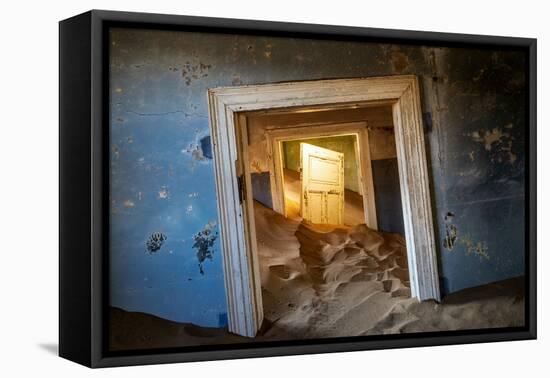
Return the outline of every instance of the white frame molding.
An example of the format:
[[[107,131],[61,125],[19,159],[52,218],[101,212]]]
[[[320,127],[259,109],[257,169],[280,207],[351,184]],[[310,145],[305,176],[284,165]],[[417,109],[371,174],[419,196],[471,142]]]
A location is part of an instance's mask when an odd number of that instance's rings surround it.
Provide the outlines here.
[[[290,140],[314,138],[332,136],[352,135],[356,137],[356,155],[360,162],[358,172],[362,192],[365,220],[365,224],[373,229],[378,229],[375,202],[368,134],[367,122],[359,122],[319,124],[308,126],[298,126],[280,127],[266,131],[268,164],[270,169],[270,185],[274,211],[287,216],[286,211],[284,193],[284,176],[282,171],[283,161],[281,146],[281,142]]]
[[[224,259],[224,271],[230,331],[245,336],[254,337],[263,320],[263,311],[258,259],[255,246],[256,242],[249,167],[244,158],[247,154],[246,112],[297,107],[312,107],[325,105],[347,107],[370,102],[392,104],[409,270],[412,297],[422,300],[431,299],[440,300],[437,258],[431,208],[418,79],[412,75],[311,81],[218,88],[208,90],[209,116],[214,158],[220,227],[221,246]]]

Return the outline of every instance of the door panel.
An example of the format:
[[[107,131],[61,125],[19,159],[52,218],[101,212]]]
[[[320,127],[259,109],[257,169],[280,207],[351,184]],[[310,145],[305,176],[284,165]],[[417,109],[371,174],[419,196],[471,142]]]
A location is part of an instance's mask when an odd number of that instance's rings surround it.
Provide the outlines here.
[[[303,218],[306,218],[313,223],[323,223],[323,210],[322,212],[323,204],[323,194],[320,192],[309,192],[308,197],[307,216]]]
[[[309,155],[309,173],[310,175],[309,180],[316,183],[320,184],[335,185],[339,185],[339,161],[327,160],[314,155]]]
[[[328,192],[327,195],[326,207],[327,215],[327,224],[341,224],[343,217],[343,207],[340,206],[341,196],[339,193],[332,193]]]
[[[304,219],[317,224],[343,224],[344,199],[344,160],[343,153],[333,151],[305,143],[300,143],[302,175],[301,200],[301,212]]]

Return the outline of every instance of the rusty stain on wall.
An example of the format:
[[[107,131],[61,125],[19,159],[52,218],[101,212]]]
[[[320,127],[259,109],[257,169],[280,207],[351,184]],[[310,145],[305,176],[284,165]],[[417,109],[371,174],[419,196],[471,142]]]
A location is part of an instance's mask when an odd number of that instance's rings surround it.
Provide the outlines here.
[[[393,49],[393,50],[391,54],[391,61],[394,68],[397,72],[403,72],[409,65],[409,59],[407,55],[397,49]]]

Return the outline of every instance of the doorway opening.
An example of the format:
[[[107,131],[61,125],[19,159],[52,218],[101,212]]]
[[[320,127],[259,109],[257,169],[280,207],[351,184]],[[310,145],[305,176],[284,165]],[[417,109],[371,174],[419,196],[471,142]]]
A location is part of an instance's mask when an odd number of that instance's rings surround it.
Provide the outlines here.
[[[330,210],[339,209],[340,220],[335,224],[352,224],[350,217],[356,218],[353,224],[364,223],[375,230],[377,226],[374,198],[367,124],[364,120],[354,121],[354,117],[359,120],[364,114],[356,109],[337,109],[331,111],[328,107],[323,110],[307,112],[303,109],[298,113],[284,114],[281,110],[275,113],[267,112],[248,116],[252,144],[265,143],[267,148],[263,149],[255,146],[251,147],[252,175],[256,177],[258,172],[267,172],[265,179],[270,181],[263,186],[269,188],[268,207],[271,199],[273,210],[288,217],[296,216],[297,211],[302,218],[304,211],[319,210],[319,216],[326,216]],[[308,181],[313,174],[327,174],[328,172],[344,174],[339,183],[343,185],[343,196],[338,196],[337,206],[328,206],[328,201],[335,201],[337,197],[332,191],[340,192],[339,188],[318,180],[310,183],[301,179],[306,172]],[[308,157],[306,171],[302,171],[304,157],[301,153],[310,151],[313,147],[303,150],[302,145],[310,145],[327,151],[318,153],[326,155],[342,154],[342,170],[324,156],[317,158]],[[257,179],[252,182],[256,193],[261,193],[261,189],[255,183]],[[321,201],[326,206],[315,207],[315,201]],[[319,223],[335,223],[327,218]],[[350,206],[353,199],[360,202]],[[342,119],[352,119],[343,123]],[[322,190],[325,184],[327,190]],[[339,202],[343,202],[341,209]],[[341,122],[330,121],[333,119]],[[305,218],[310,219],[306,214]]]
[[[417,78],[412,75],[376,78],[331,80],[210,89],[209,94],[210,118],[215,166],[230,332],[254,338],[264,320],[264,311],[273,299],[266,295],[265,268],[276,274],[283,282],[295,279],[297,274],[311,278],[311,285],[300,292],[314,292],[323,302],[300,303],[300,307],[277,328],[309,329],[311,324],[300,324],[306,309],[329,305],[326,299],[335,298],[344,286],[332,284],[348,274],[349,281],[379,281],[374,287],[393,292],[394,278],[407,285],[411,297],[419,299],[440,299],[428,180]],[[390,115],[394,133],[393,142],[396,164],[387,163],[381,171],[373,158],[382,144],[373,147],[369,142],[369,124],[364,118],[342,117],[342,112],[357,114],[379,107]],[[376,177],[398,177],[398,189],[393,186],[389,192],[397,193],[400,200],[399,216],[405,235],[404,241],[386,240],[375,231],[382,226],[387,229],[386,215],[392,211],[381,211],[377,203],[375,185]],[[346,136],[355,150],[356,178],[345,176],[345,153],[325,145]],[[346,190],[355,193],[359,209],[362,201],[363,223],[349,211],[346,225]],[[286,238],[299,240],[297,258],[284,264],[272,263],[278,258],[283,259],[296,252],[292,239],[285,245],[265,246],[265,241],[282,240]],[[300,221],[289,222],[296,213],[296,191],[290,189],[298,180],[300,188]],[[267,268],[261,264],[259,250],[276,257]],[[331,261],[339,260],[346,269],[336,269],[323,263],[326,258]],[[295,170],[297,145],[300,149],[299,180]],[[391,264],[383,268],[394,272],[391,278],[387,272],[372,271],[381,267],[381,262]],[[301,332],[300,336],[320,336],[334,325],[328,324],[326,330],[309,334]],[[379,204],[395,204],[395,199],[378,200]],[[305,118],[313,114],[322,116],[314,122]],[[387,254],[387,242],[396,250]],[[276,319],[278,314],[267,314],[269,319]],[[308,253],[309,246],[318,252]],[[388,175],[393,168],[399,172]],[[367,249],[372,252],[370,256],[365,255]],[[340,140],[342,147],[350,147]],[[370,126],[375,132],[375,123]]]
[[[285,207],[285,216],[291,219],[301,219],[316,224],[346,225],[350,226],[365,223],[360,171],[357,156],[357,135],[339,135],[329,137],[296,139],[281,142],[282,155],[283,187]]]
[[[390,181],[397,176],[397,165],[386,162],[397,162],[391,106],[385,105],[370,105],[351,108],[302,108],[246,113],[249,155],[243,157],[251,169],[251,175],[256,245],[261,283],[264,323],[259,336],[263,339],[315,338],[346,334],[351,329],[365,331],[375,326],[355,316],[343,322],[350,314],[361,309],[366,313],[408,300],[411,294],[403,227],[395,229],[389,220],[403,221],[399,180]],[[273,198],[281,200],[282,208],[275,210]],[[272,164],[268,164],[270,152],[274,154]],[[387,207],[388,202],[394,204],[394,211]],[[266,142],[271,149],[260,148]],[[271,188],[270,175],[276,184]],[[381,175],[379,167],[385,167]]]

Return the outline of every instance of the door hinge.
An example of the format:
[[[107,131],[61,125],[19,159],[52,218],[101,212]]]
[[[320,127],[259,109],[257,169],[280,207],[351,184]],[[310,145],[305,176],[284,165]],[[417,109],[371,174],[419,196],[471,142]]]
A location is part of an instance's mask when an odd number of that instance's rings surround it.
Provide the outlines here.
[[[238,191],[239,195],[239,201],[242,205],[244,198],[245,200],[245,190],[244,175],[241,175],[237,176]]]

